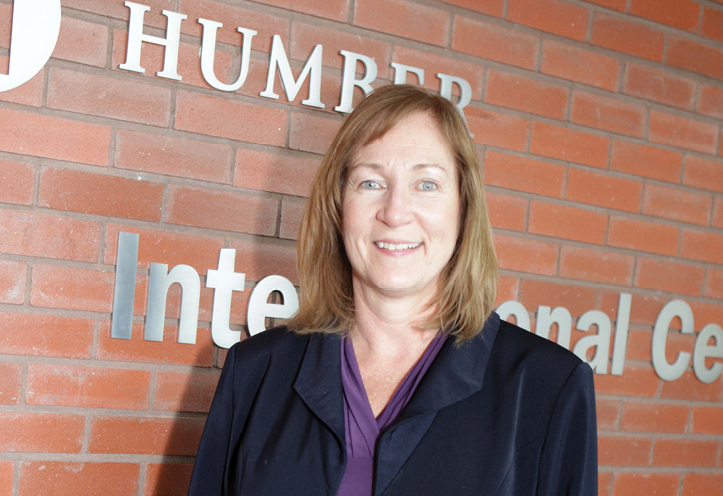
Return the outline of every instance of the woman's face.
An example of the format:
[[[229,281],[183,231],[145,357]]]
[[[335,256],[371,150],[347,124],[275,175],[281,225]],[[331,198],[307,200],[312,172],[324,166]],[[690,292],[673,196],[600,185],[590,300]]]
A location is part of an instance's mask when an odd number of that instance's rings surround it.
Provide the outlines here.
[[[369,289],[391,296],[403,296],[414,295],[431,299],[436,293],[439,276],[453,254],[459,232],[460,212],[459,188],[454,157],[439,131],[436,123],[427,113],[419,112],[406,117],[381,138],[361,148],[352,158],[343,192],[343,241],[351,265],[355,288]]]

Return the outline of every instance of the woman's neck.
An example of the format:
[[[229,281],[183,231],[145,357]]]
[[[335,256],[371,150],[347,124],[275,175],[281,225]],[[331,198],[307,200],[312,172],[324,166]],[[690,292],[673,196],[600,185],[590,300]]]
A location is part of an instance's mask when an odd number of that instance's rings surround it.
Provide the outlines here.
[[[355,315],[355,325],[351,332],[352,341],[356,354],[370,358],[374,361],[411,358],[415,360],[421,355],[438,332],[436,329],[425,330],[417,327],[419,323],[424,321],[424,317],[432,313],[434,309],[428,308],[431,295],[414,295],[402,297],[384,295],[371,289],[359,287],[355,284],[354,293]]]

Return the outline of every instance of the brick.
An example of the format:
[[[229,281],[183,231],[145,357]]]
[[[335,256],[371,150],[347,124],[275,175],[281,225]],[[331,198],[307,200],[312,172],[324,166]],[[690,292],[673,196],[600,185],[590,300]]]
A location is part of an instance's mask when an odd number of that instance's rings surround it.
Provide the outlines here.
[[[175,125],[176,129],[241,141],[280,146],[285,144],[287,116],[287,112],[283,110],[215,96],[197,94],[186,91],[178,90],[177,95]]]
[[[624,403],[621,427],[623,431],[644,432],[685,433],[691,407],[683,405],[654,403],[629,401]]]
[[[136,454],[173,455],[192,456],[196,454],[205,421],[203,418],[169,418],[105,416],[98,416],[91,419],[89,453]]]
[[[95,13],[104,16],[124,20],[129,19],[129,10],[123,3],[103,2],[98,2],[95,0],[63,0],[63,6],[73,9]],[[150,11],[146,12],[144,18],[144,24],[147,25],[165,29],[167,18],[162,14],[162,10],[168,10],[176,12],[176,0],[146,0],[144,4],[151,7]]]
[[[264,12],[260,12],[216,1],[200,0],[179,0],[178,11],[187,15],[188,19],[181,24],[181,32],[187,34],[201,38],[203,25],[195,21],[199,18],[209,19],[224,23],[222,27],[217,30],[217,42],[237,46],[242,45],[242,36],[237,30],[237,26],[255,30],[259,33],[253,38],[253,49],[269,53],[271,46],[271,40],[274,35],[279,35],[286,46],[288,42],[289,20]],[[334,1],[330,1],[328,6],[332,8]],[[295,10],[291,5],[285,7]],[[303,3],[296,1],[296,5]],[[238,57],[237,53],[234,57]]]
[[[696,401],[719,402],[723,401],[723,382],[720,378],[712,383],[706,384],[698,380],[693,371],[687,370],[680,378],[674,381],[664,381],[660,396],[661,398],[691,401]],[[692,352],[692,348],[687,351]]]
[[[525,230],[527,211],[527,199],[519,197],[505,195],[487,191],[485,195],[490,222],[493,228],[505,229],[523,232]]]
[[[668,0],[664,2],[653,0],[630,0],[629,9],[630,14],[646,18],[656,22],[678,28],[684,30],[693,31],[697,29],[700,12],[700,4],[691,0]]]
[[[7,452],[74,453],[80,453],[84,429],[85,417],[81,415],[67,415],[26,412],[4,411],[0,413],[0,430],[4,433],[0,440],[0,450]]]
[[[646,109],[641,106],[602,96],[580,91],[573,91],[571,121],[579,124],[629,136],[641,138],[645,136],[646,120]]]
[[[683,263],[638,257],[637,270],[635,280],[636,287],[692,296],[700,296],[704,278],[704,268]]]
[[[653,449],[653,466],[692,467],[715,467],[718,449],[718,441],[711,441],[692,439],[664,439],[658,438]]]
[[[99,325],[99,331],[97,359],[150,363],[189,365],[204,367],[211,367],[213,360],[213,346],[209,329],[199,329],[197,335],[197,341],[195,346],[176,342],[177,326],[164,326],[164,338],[162,342],[147,341],[143,339],[143,325],[139,323],[134,323],[132,332],[133,336],[131,340],[110,338],[110,321],[101,321]]]
[[[709,303],[694,301],[690,301],[689,303],[698,323],[712,323],[710,322],[718,323],[723,322],[723,302]],[[702,328],[702,325],[698,326]],[[723,386],[723,381],[721,385]]]
[[[652,446],[652,439],[648,437],[614,436],[600,435],[598,438],[598,459],[599,465],[608,466],[647,466]]]
[[[95,262],[98,258],[100,227],[98,223],[18,211],[0,210],[0,253],[15,254],[48,258]]]
[[[296,150],[305,151],[322,155],[326,153],[327,149],[341,126],[341,120],[328,118],[310,114],[293,112],[291,116],[289,143],[289,148]]]
[[[12,4],[5,4],[0,6],[0,47],[4,48],[8,48],[10,43],[11,36],[12,16]]]
[[[556,271],[559,247],[552,243],[497,233],[494,238],[500,268],[504,270],[510,270],[545,275],[554,275]]]
[[[615,10],[622,12],[626,11],[627,5],[627,0],[586,0],[587,2],[602,6]]]
[[[665,44],[665,32],[627,19],[608,15],[597,11],[593,20],[591,39],[591,44],[612,50],[632,55],[657,62],[662,62]]]
[[[671,66],[713,77],[719,79],[723,79],[723,49],[699,42],[673,34],[668,35],[668,43],[665,63]]]
[[[721,300],[723,300],[723,270],[708,268],[707,271],[705,286],[704,291],[704,296]]]
[[[45,405],[142,410],[147,410],[149,406],[149,399],[151,375],[150,371],[118,369],[95,367],[84,367],[38,364],[29,364],[28,369],[28,380],[26,396],[26,403],[30,405]]]
[[[722,10],[705,6],[703,9],[700,31],[703,36],[719,41],[723,41],[723,12]]]
[[[497,301],[494,305],[498,306],[505,301],[517,300],[519,294],[520,278],[509,276],[500,276],[497,291]]]
[[[126,61],[127,31],[115,28],[113,36],[112,59],[111,67],[114,70],[137,77],[153,78],[163,82],[155,75],[163,70],[165,55],[164,47],[159,45],[145,43],[142,47],[140,62],[143,73],[130,73],[118,67]],[[181,79],[180,84],[191,85],[210,89],[210,86],[203,77],[199,60],[199,45],[182,42],[179,45],[179,53],[177,63],[177,71]],[[233,68],[234,54],[219,48],[215,51],[214,72],[219,81],[230,83],[236,80],[238,76],[238,70]],[[240,35],[237,31],[234,45],[238,46],[241,42]],[[251,69],[248,81],[253,77],[253,69]],[[220,35],[225,31],[222,27],[218,33]],[[254,37],[254,42],[261,41]],[[248,87],[248,82],[243,87]],[[188,24],[192,21],[184,21]],[[260,89],[254,95],[258,95]]]
[[[608,374],[603,375],[597,374],[594,376],[596,394],[601,394],[640,397],[654,397],[657,391],[660,381],[658,377],[651,366],[633,366],[627,365],[622,376],[616,376]]]
[[[553,282],[525,279],[522,283],[520,302],[530,311],[537,311],[538,306],[543,305],[553,308],[560,306],[567,308],[570,312],[572,316],[577,317],[596,306],[597,290],[593,288]]]
[[[677,188],[663,186],[647,183],[645,189],[643,203],[643,213],[649,215],[695,224],[707,225],[709,220],[712,200],[710,195]]]
[[[233,150],[230,146],[200,141],[139,132],[128,130],[118,130],[116,137],[115,167],[178,177],[223,183],[230,183]]]
[[[645,494],[660,496],[678,496],[679,492],[680,475],[676,473],[617,473],[614,480],[613,489],[615,496],[633,496]]]
[[[447,46],[449,35],[449,14],[442,10],[404,0],[356,0],[353,21],[354,25],[390,34],[408,39],[415,40],[439,46]]]
[[[532,200],[530,208],[530,214],[528,231],[532,233],[594,244],[604,244],[607,228],[608,216],[601,213],[565,205],[561,205]]]
[[[283,198],[282,203],[279,236],[285,239],[291,239],[296,240],[297,238],[303,215],[303,211],[305,203],[303,200],[292,198]]]
[[[612,246],[662,255],[675,256],[678,249],[679,229],[672,225],[626,217],[611,216],[610,220],[607,245]]]
[[[105,67],[107,55],[108,37],[108,26],[88,22],[66,16],[63,16],[59,34],[52,56],[57,58],[98,67]]]
[[[33,204],[33,196],[35,184],[35,169],[30,165],[22,163],[0,160],[0,202],[27,205]]]
[[[5,405],[15,405],[20,404],[20,400],[22,383],[22,364],[16,363],[0,363],[0,404]],[[2,473],[1,468],[0,473]],[[2,480],[1,475],[0,480]],[[2,487],[1,482],[0,487]]]
[[[678,183],[681,175],[683,155],[679,152],[641,144],[618,140],[614,140],[611,154],[610,169],[657,180]]]
[[[27,269],[27,264],[19,262],[0,260],[0,303],[17,304],[22,304],[25,299],[25,288]]]
[[[703,496],[719,494],[720,492],[720,488],[723,487],[723,474],[713,473],[697,473],[696,472],[684,474],[682,496]]]
[[[18,355],[44,356],[74,358],[90,358],[94,324],[92,320],[80,318],[18,313],[0,312],[0,353]],[[20,328],[24,332],[17,332]]]
[[[466,119],[474,140],[477,144],[494,146],[516,151],[524,151],[527,145],[529,134],[529,121],[516,116],[494,112],[479,108],[468,107],[465,111]]]
[[[630,324],[641,324],[651,328],[663,306],[669,301],[669,298],[654,294],[638,293],[630,291],[625,291],[632,294],[632,306],[635,310],[631,312],[630,319]],[[611,316],[611,319],[615,320],[617,313],[617,309],[619,298],[619,292],[604,289],[600,289],[600,298],[599,309]],[[670,328],[677,326],[677,320],[674,320]]]
[[[484,68],[477,64],[473,64],[434,54],[411,49],[403,46],[395,46],[391,61],[423,69],[425,73],[424,87],[435,91],[439,91],[441,83],[436,74],[441,73],[465,79],[471,86],[473,100],[481,100],[483,83]],[[408,75],[408,82],[413,85],[418,83],[417,77],[413,75]],[[453,93],[458,89],[453,85]]]
[[[135,495],[138,490],[138,479],[140,467],[138,463],[67,462],[33,461],[22,461],[20,467],[20,474],[18,496],[44,496],[48,495],[59,496],[71,496],[77,494],[79,490],[86,494],[101,494],[109,496],[120,496]]]
[[[569,95],[569,90],[564,87],[531,79],[510,73],[504,73],[490,68],[488,71],[485,98],[486,103],[565,121]]]
[[[693,406],[692,410],[691,427],[691,433],[712,434],[719,435],[723,434],[723,424],[720,422],[723,417],[723,408],[712,406]]]
[[[12,494],[13,488],[14,466],[14,462],[10,460],[2,460],[0,463],[0,493],[9,495]]]
[[[683,184],[697,188],[723,193],[723,162],[711,160],[699,156],[687,155],[685,162],[685,166],[683,176]]]
[[[599,399],[596,399],[596,417],[598,430],[619,430],[619,425],[621,409],[621,402],[617,400]]]
[[[443,2],[454,5],[485,14],[502,18],[504,7],[504,0],[442,0]]]
[[[390,56],[392,49],[390,44],[370,38],[300,22],[293,22],[291,32],[291,40],[289,49],[290,57],[295,60],[305,62],[317,44],[323,45],[322,62],[324,66],[342,70],[345,58],[340,54],[340,50],[345,50],[363,54],[373,59],[376,63],[378,70],[378,77],[385,79],[389,76]],[[432,78],[434,74],[428,74],[428,78]]]
[[[695,260],[717,264],[723,264],[723,234],[719,233],[702,231],[687,229],[683,229],[681,240],[680,257],[688,259]]]
[[[717,143],[718,131],[717,126],[682,117],[651,110],[650,116],[649,137],[651,142],[669,145],[709,154],[715,154],[717,150]]]
[[[153,406],[154,410],[163,410],[193,412],[208,412],[211,404],[219,377],[219,374],[191,374],[171,372],[157,372]]]
[[[239,148],[236,152],[236,160],[233,185],[239,187],[292,195],[307,197],[321,161],[317,158],[286,154],[280,154]]]
[[[6,101],[36,107],[41,107],[43,103],[43,95],[45,83],[45,76],[46,72],[43,68],[29,81],[11,90],[5,91],[0,93],[0,101]],[[0,55],[0,74],[7,74],[9,59],[6,55]],[[2,12],[0,9],[0,24],[2,21]],[[0,41],[0,46],[3,44]]]
[[[712,224],[715,227],[723,227],[723,198],[715,198],[713,217]]]
[[[144,494],[152,494],[155,496],[177,496],[186,494],[189,486],[193,465],[184,463],[165,463],[161,464],[153,463],[146,464],[145,490]]]
[[[566,198],[571,201],[626,211],[635,213],[639,211],[643,184],[637,181],[614,177],[585,170],[569,168],[566,189]]]
[[[32,270],[31,303],[34,306],[103,312],[110,313],[112,308],[114,274],[112,272],[64,267],[40,265],[35,264]]]
[[[348,13],[348,5],[346,0],[332,0],[323,2],[319,2],[314,0],[254,0],[260,3],[276,6],[284,9],[296,11],[315,16],[327,18],[339,21],[346,21]]]
[[[290,280],[293,284],[298,286],[299,281],[296,269],[296,249],[294,244],[284,242],[280,243],[269,240],[251,242],[239,240],[234,240],[229,243],[229,247],[236,249],[236,268],[243,271],[246,275],[246,281],[258,281],[269,275],[280,275]]]
[[[197,226],[209,229],[217,229],[227,231],[267,235],[274,235],[276,228],[276,221],[278,210],[278,200],[271,198],[221,191],[212,191],[175,185],[171,185],[168,190],[167,209],[167,222],[174,224]],[[203,205],[202,210],[197,206]]]
[[[587,8],[557,0],[508,0],[506,20],[579,41],[586,41],[590,12]]]
[[[38,205],[42,207],[108,216],[154,221],[160,220],[163,197],[163,185],[160,183],[57,168],[48,168],[41,173]]]
[[[220,249],[224,247],[223,240],[194,235],[174,233],[113,224],[109,224],[106,229],[104,264],[115,264],[119,232],[135,233],[139,234],[138,267],[143,268],[149,268],[151,262],[168,264],[169,269],[176,265],[183,264],[192,266],[203,276],[208,268],[217,268]]]
[[[559,275],[563,277],[581,280],[628,286],[632,285],[633,271],[635,256],[573,246],[562,246],[561,250]]]
[[[109,126],[100,125],[3,108],[0,108],[0,150],[12,153],[104,166],[108,165],[111,131]]]
[[[623,89],[624,93],[648,100],[683,109],[689,110],[693,108],[695,81],[671,75],[664,71],[630,62],[626,65],[625,80]]]
[[[166,126],[169,122],[171,110],[171,90],[160,86],[131,81],[122,80],[110,77],[51,67],[49,75],[48,94],[48,107],[68,111],[158,126]],[[79,87],[83,88],[82,92],[77,91]]]
[[[696,111],[705,115],[720,119],[723,118],[723,88],[703,83],[699,83],[698,101]]]
[[[513,29],[504,28],[500,26],[478,22],[461,16],[454,16],[454,30],[452,44],[452,50],[482,58],[528,69],[534,69],[537,65],[540,41],[538,37]]]
[[[550,75],[596,87],[613,91],[617,90],[620,68],[620,64],[615,58],[561,43],[545,40],[543,44],[543,50],[541,72]]]
[[[530,147],[530,152],[538,155],[600,168],[606,168],[610,141],[608,138],[572,129],[557,126],[533,120]]]

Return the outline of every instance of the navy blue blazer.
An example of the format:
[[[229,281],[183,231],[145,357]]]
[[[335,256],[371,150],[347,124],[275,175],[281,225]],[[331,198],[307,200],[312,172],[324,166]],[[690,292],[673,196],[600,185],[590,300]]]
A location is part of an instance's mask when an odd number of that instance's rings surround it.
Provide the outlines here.
[[[597,495],[597,446],[593,370],[568,350],[502,320],[494,312],[478,336],[460,345],[447,340],[404,410],[378,440],[373,495],[456,496],[477,495],[546,496]],[[199,447],[188,495],[193,496],[218,495],[335,496],[345,469],[346,457],[340,369],[340,341],[336,335],[299,335],[277,327],[235,344],[229,351]]]

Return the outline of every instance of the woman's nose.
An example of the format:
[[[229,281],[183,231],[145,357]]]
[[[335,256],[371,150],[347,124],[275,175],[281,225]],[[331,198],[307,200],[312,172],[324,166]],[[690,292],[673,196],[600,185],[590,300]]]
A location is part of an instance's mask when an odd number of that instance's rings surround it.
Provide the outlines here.
[[[406,188],[395,185],[389,188],[385,194],[381,205],[377,213],[377,219],[391,227],[395,227],[404,225],[410,222],[412,218],[411,200],[409,192]]]

